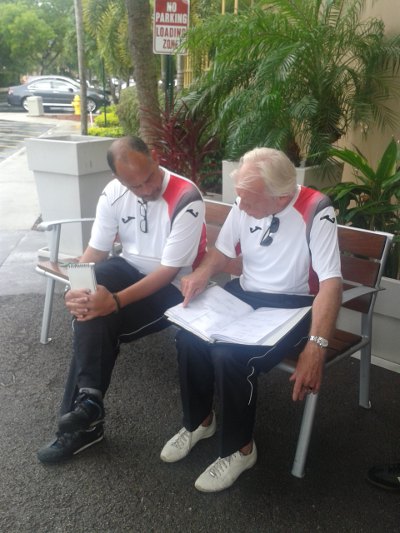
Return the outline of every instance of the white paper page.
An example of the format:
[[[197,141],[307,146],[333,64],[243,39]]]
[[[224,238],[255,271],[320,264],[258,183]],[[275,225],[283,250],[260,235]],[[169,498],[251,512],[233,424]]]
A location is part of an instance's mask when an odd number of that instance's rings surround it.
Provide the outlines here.
[[[261,343],[263,345],[269,345],[273,346],[280,340],[308,313],[312,306],[306,307],[297,309],[297,313],[292,316],[282,327],[277,329],[266,337]]]
[[[308,311],[311,307],[292,309],[270,308],[260,308],[250,314],[231,323],[219,331],[215,327],[212,337],[219,341],[230,342],[241,344],[249,344],[272,345],[276,344]]]
[[[222,328],[224,324],[228,324],[250,310],[252,312],[252,307],[248,305],[218,286],[213,286],[202,293],[190,302],[186,308],[179,304],[167,310],[164,314],[172,321],[185,327],[191,331],[202,333],[208,340],[210,327],[213,330]]]

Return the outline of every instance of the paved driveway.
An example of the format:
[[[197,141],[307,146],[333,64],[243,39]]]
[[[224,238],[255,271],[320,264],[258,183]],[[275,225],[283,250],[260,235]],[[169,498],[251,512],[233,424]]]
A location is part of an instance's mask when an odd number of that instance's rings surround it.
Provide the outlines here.
[[[18,122],[0,119],[0,162],[4,160],[24,146],[24,139],[31,137],[38,137],[49,129],[49,125],[27,122]]]

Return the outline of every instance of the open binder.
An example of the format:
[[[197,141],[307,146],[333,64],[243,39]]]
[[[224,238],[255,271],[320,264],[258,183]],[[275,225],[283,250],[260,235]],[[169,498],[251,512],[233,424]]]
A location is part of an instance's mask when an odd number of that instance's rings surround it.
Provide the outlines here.
[[[288,309],[264,307],[255,310],[249,305],[218,286],[212,286],[191,301],[185,309],[181,303],[167,310],[165,314],[169,320],[209,342],[226,342],[251,345],[274,345],[290,331],[310,310],[311,306],[294,309]]]

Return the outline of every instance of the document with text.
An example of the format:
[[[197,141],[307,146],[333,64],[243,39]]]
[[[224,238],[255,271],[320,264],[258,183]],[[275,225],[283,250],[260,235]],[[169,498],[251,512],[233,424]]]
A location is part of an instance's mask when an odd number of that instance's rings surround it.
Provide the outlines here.
[[[311,306],[293,309],[288,309],[264,307],[255,310],[249,305],[218,286],[212,286],[195,298],[184,308],[181,303],[167,310],[165,314],[170,321],[195,334],[207,342],[227,342],[239,344],[273,346],[291,330],[310,310]]]

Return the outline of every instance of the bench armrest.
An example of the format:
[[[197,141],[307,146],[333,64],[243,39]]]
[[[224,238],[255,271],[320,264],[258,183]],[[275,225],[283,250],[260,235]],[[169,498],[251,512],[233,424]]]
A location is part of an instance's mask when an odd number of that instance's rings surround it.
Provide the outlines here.
[[[343,291],[342,300],[342,304],[347,302],[351,300],[367,294],[374,293],[384,289],[373,287],[369,287],[361,285],[362,286],[356,286],[349,289]]]
[[[40,223],[37,227],[38,230],[43,231],[47,231],[51,232],[50,235],[49,249],[50,253],[50,259],[49,257],[51,263],[57,263],[59,258],[59,247],[60,241],[61,229],[64,224],[76,223],[89,222],[93,222],[95,218],[80,218],[78,219],[69,219],[49,221]]]
[[[37,226],[37,229],[41,231],[50,231],[54,230],[58,226],[71,223],[92,222],[94,221],[94,218],[79,218],[77,219],[65,219],[42,222]]]

